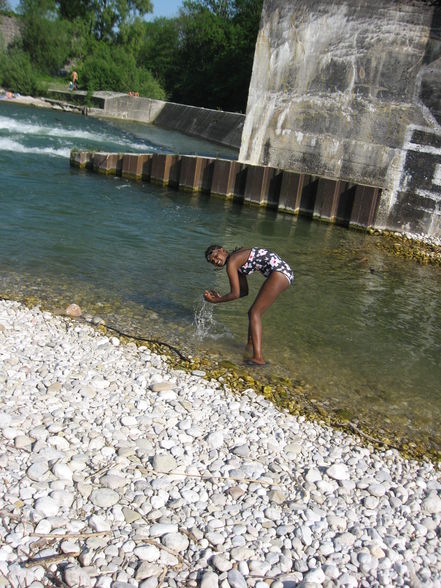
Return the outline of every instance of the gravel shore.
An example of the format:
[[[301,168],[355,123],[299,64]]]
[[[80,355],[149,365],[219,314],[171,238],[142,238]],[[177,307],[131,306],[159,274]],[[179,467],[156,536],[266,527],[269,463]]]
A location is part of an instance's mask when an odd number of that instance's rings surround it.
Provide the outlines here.
[[[0,384],[1,484],[0,507],[0,586],[139,587],[268,588],[313,587],[441,586],[441,476],[434,464],[404,460],[394,449],[381,453],[361,446],[356,438],[280,411],[250,389],[240,396],[204,379],[203,372],[187,373],[171,369],[162,357],[134,344],[121,345],[119,339],[105,336],[88,325],[7,301],[0,301]]]

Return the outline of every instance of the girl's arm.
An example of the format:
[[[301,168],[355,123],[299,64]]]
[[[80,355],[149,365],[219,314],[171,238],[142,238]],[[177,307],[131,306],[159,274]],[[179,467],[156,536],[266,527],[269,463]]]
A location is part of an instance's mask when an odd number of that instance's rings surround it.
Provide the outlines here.
[[[211,303],[218,303],[231,301],[247,295],[248,293],[248,287],[247,280],[245,275],[239,274],[238,269],[246,260],[248,258],[248,254],[235,254],[229,261],[227,265],[227,273],[230,283],[230,290],[229,294],[221,295],[213,290],[205,291],[204,298]]]

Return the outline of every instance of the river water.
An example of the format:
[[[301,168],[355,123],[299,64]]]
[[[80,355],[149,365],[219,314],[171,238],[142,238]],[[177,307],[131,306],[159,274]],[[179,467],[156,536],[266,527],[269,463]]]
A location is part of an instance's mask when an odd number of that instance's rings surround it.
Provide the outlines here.
[[[249,277],[250,297],[226,304],[213,306],[203,302],[202,291],[211,287],[225,293],[228,285],[225,271],[215,271],[204,259],[204,249],[213,242],[227,247],[260,245],[277,251],[295,270],[295,283],[268,311],[264,318],[264,355],[272,364],[264,369],[269,377],[283,375],[306,382],[311,399],[334,411],[343,413],[358,423],[368,422],[431,450],[441,450],[441,303],[440,299],[441,269],[394,257],[377,246],[376,237],[330,225],[203,195],[192,195],[150,184],[95,174],[68,166],[71,148],[123,152],[173,152],[237,158],[235,151],[151,126],[125,122],[109,123],[72,114],[0,102],[0,295],[20,299],[31,296],[53,309],[63,308],[76,301],[86,313],[98,314],[123,330],[164,340],[196,353],[228,360],[240,366],[247,333],[247,310],[263,279],[259,274]]]

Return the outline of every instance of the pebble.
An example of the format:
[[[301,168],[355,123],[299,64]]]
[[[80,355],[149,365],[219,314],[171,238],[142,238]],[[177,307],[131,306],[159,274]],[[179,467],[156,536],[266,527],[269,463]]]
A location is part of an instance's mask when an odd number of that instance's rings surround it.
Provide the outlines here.
[[[151,388],[153,392],[157,393],[160,392],[172,390],[172,384],[167,381],[163,381],[165,382],[160,382],[153,384]]]
[[[349,480],[350,476],[348,468],[345,464],[340,463],[338,464],[334,464],[328,468],[327,467],[326,473],[329,477],[335,480],[339,480],[341,481],[345,480]]]
[[[441,513],[441,499],[436,493],[432,493],[424,499],[422,503],[422,507],[425,512],[433,514],[437,514]]]
[[[160,556],[160,552],[159,548],[153,545],[144,545],[146,546],[141,546],[134,549],[134,553],[140,560],[150,562],[154,562],[158,560]]]
[[[150,528],[150,537],[160,537],[169,533],[177,533],[178,529],[178,525],[174,523],[155,523]]]
[[[208,571],[206,571],[203,575],[201,580],[200,587],[201,588],[218,588],[219,584],[219,580],[218,576],[214,572]]]
[[[74,303],[73,303],[69,305],[68,306],[65,311],[66,315],[73,317],[77,317],[81,316],[82,312],[80,306]]]
[[[92,586],[92,580],[85,570],[78,566],[74,565],[68,565],[64,571],[64,580],[67,585],[71,588],[88,588]]]
[[[232,563],[227,559],[221,555],[217,554],[213,556],[211,564],[221,573],[224,572],[229,571],[232,567]]]
[[[43,516],[46,517],[52,517],[56,515],[59,510],[59,506],[55,500],[49,496],[45,496],[40,498],[36,500],[35,505],[35,510]]]
[[[0,491],[0,575],[12,586],[45,587],[57,565],[26,568],[21,565],[34,552],[35,534],[66,534],[56,547],[43,546],[36,555],[76,554],[59,567],[59,581],[70,587],[123,588],[157,588],[160,583],[171,588],[266,588],[338,586],[376,586],[441,585],[441,484],[439,467],[404,459],[394,450],[380,452],[358,445],[356,438],[281,411],[250,389],[237,396],[217,382],[209,382],[203,370],[174,371],[159,355],[101,334],[88,325],[27,308],[15,302],[0,301],[0,351],[2,402],[0,413],[0,433],[2,437]],[[76,540],[74,533],[99,533]]]
[[[228,579],[229,585],[233,588],[247,588],[247,583],[244,577],[239,571],[235,569],[231,569],[228,573],[227,577]]]
[[[153,459],[153,469],[157,472],[167,473],[172,471],[177,467],[177,463],[175,459],[172,455],[168,454],[156,454]]]
[[[210,433],[207,437],[207,442],[210,448],[213,449],[218,449],[223,446],[224,441],[224,437],[222,433],[217,431],[213,433]]]
[[[136,571],[135,578],[137,580],[144,580],[148,578],[154,578],[158,577],[161,573],[162,569],[159,565],[155,564],[145,561],[143,561],[138,567]]]
[[[100,479],[100,483],[103,487],[115,490],[122,488],[127,485],[128,481],[125,477],[118,475],[111,474],[107,474]]]
[[[56,463],[53,468],[52,471],[55,477],[61,480],[72,480],[72,470],[66,464],[62,463]]]
[[[119,494],[113,490],[106,488],[95,490],[90,494],[90,501],[96,506],[103,508],[107,508],[116,504],[119,500]]]
[[[186,536],[179,533],[168,533],[163,536],[161,540],[163,545],[176,552],[185,551],[189,545],[189,540]]]
[[[30,466],[27,471],[27,476],[30,480],[34,481],[39,482],[46,478],[49,471],[49,465],[47,461],[37,461]]]

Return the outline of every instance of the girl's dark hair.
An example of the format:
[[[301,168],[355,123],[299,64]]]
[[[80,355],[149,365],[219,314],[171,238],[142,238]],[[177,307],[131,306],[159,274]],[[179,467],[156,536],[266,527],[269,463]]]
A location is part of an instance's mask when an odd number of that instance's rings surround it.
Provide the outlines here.
[[[220,245],[215,244],[211,245],[206,249],[205,254],[206,261],[208,262],[211,260],[209,259],[214,251],[218,249],[220,249],[223,247]]]

